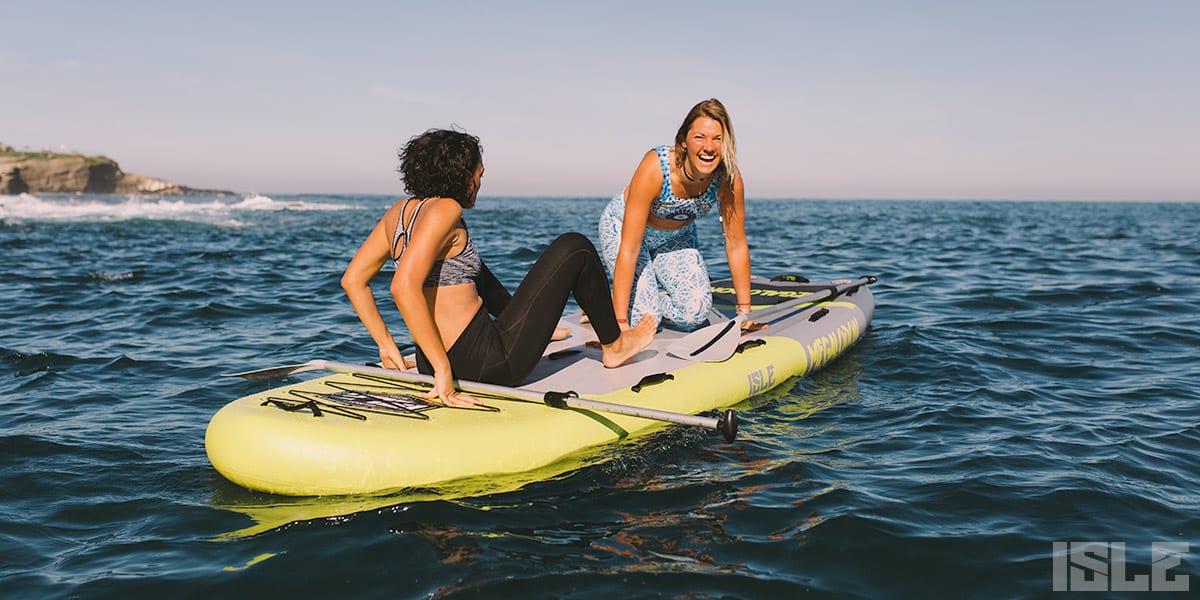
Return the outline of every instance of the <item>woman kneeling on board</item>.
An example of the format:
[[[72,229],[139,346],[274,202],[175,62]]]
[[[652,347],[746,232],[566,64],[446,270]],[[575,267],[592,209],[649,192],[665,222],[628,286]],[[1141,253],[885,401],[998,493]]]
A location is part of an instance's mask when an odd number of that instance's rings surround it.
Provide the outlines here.
[[[620,322],[651,313],[677,329],[692,330],[706,324],[712,304],[709,275],[700,251],[695,221],[719,205],[727,258],[737,299],[737,314],[750,314],[750,256],[744,228],[745,214],[743,182],[736,164],[736,146],[730,116],[720,101],[708,98],[691,108],[677,131],[673,145],[658,146],[644,154],[628,186],[607,205],[599,220],[599,237],[604,260],[613,280],[613,302]],[[743,329],[761,329],[764,325],[745,320]]]
[[[434,388],[425,396],[455,407],[479,404],[478,400],[455,389],[454,378],[511,386],[519,385],[535,367],[551,339],[570,294],[589,317],[601,344],[603,365],[614,368],[626,362],[652,342],[657,323],[652,315],[642,319],[634,329],[622,329],[615,316],[605,269],[592,243],[580,233],[562,234],[544,252],[512,295],[481,261],[463,218],[463,210],[474,207],[484,169],[478,138],[462,132],[434,129],[410,139],[400,152],[400,168],[409,198],[397,202],[386,212],[350,262],[340,282],[356,312],[377,346],[384,368],[405,369],[404,360],[381,315],[368,283],[389,259],[396,265],[390,291],[416,345],[418,371],[435,376]]]

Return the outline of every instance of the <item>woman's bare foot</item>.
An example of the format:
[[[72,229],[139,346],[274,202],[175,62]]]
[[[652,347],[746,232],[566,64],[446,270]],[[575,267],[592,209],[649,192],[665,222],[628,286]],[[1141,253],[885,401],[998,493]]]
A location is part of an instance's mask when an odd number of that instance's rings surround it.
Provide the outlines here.
[[[570,336],[570,329],[565,327],[557,327],[552,334],[551,341],[559,341],[565,339]]]
[[[602,345],[602,362],[606,368],[614,368],[622,365],[649,345],[652,341],[656,332],[657,324],[656,318],[651,315],[644,315],[635,327],[622,331],[618,339],[610,344]]]
[[[765,323],[760,323],[755,321],[747,320],[741,324],[741,328],[743,332],[754,332],[759,331],[770,326]]]

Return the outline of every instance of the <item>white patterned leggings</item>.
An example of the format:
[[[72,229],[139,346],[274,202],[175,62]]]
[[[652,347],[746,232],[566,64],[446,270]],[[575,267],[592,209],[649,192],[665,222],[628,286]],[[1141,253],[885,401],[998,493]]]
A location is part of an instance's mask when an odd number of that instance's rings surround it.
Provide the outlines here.
[[[635,267],[628,321],[634,326],[645,313],[654,315],[676,329],[692,330],[706,323],[713,303],[708,272],[699,250],[695,223],[690,223],[678,230],[668,231],[647,227]],[[619,247],[625,206],[623,195],[619,194],[606,206],[599,220],[599,250],[611,279]]]

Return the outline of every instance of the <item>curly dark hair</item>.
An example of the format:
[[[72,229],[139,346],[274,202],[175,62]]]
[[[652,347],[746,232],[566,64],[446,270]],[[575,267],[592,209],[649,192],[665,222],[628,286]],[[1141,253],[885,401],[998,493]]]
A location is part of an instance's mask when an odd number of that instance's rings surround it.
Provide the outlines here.
[[[400,166],[397,170],[402,175],[407,193],[418,198],[445,197],[454,199],[462,205],[472,197],[472,186],[475,172],[482,160],[482,150],[478,137],[463,132],[443,129],[431,129],[410,139],[399,151]]]

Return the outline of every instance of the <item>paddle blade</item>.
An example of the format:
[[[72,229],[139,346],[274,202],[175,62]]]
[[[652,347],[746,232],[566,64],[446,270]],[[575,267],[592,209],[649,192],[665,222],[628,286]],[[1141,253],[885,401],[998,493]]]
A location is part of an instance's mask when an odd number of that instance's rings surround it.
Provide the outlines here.
[[[739,315],[734,319],[706,326],[685,336],[671,345],[667,350],[668,354],[684,359],[705,362],[721,362],[733,355],[740,340],[741,324],[745,319],[745,315]]]
[[[295,365],[289,365],[262,369],[238,373],[228,374],[223,374],[224,377],[238,377],[251,380],[266,380],[279,378],[294,374],[321,369],[322,367],[309,362]]]

